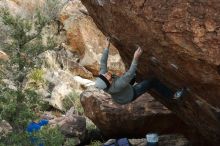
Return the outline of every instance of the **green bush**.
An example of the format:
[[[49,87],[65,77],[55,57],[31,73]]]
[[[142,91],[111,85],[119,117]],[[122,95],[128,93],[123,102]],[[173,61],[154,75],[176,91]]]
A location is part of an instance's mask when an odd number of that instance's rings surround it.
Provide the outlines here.
[[[36,68],[32,70],[31,73],[30,78],[36,82],[43,82],[43,77],[44,71],[41,69],[36,69]]]
[[[13,132],[9,134],[8,133],[7,137],[0,137],[0,146],[30,146],[32,145],[30,140],[29,135],[27,132],[21,132],[17,133]]]
[[[45,101],[41,100],[37,93],[35,91],[31,90],[26,90],[22,93],[24,97],[23,102],[18,104],[17,101],[17,97],[16,99],[17,94],[16,91],[8,89],[6,90],[4,95],[0,95],[0,120],[5,120],[9,122],[16,132],[19,132],[24,130],[27,125],[29,121],[36,120],[38,119],[38,115],[42,114],[41,113],[41,111],[44,111],[47,107],[48,109],[48,103]]]
[[[76,110],[79,115],[82,115],[84,112],[83,108],[80,101],[80,97],[78,93],[74,92],[70,93],[69,95],[65,97],[63,101],[63,105],[66,111],[70,109],[71,107],[75,107]]]
[[[10,60],[4,63],[0,62],[0,120],[5,120],[11,124],[13,131],[5,137],[0,137],[0,145],[17,146],[31,146],[30,141],[28,133],[25,132],[27,124],[31,121],[38,120],[39,116],[44,109],[45,111],[45,102],[41,100],[41,99],[34,90],[28,89],[28,90],[24,87],[24,83],[28,73],[35,67],[35,58],[41,53],[46,50],[51,49],[56,45],[53,40],[53,38],[49,38],[48,44],[44,45],[42,38],[42,33],[43,29],[55,20],[60,9],[62,9],[62,5],[60,0],[46,0],[44,5],[34,10],[30,17],[25,18],[17,15],[12,15],[7,7],[0,9],[0,45],[4,52],[5,52],[10,56]],[[44,138],[46,146],[58,146],[62,145],[63,141],[63,137],[57,129],[52,129],[45,127],[40,132],[35,134]],[[31,74],[31,78],[38,84],[41,84],[43,81],[43,74],[42,70],[38,69],[34,69]],[[13,83],[16,89],[9,88],[11,87],[1,80],[3,79],[7,79]]]
[[[44,71],[41,69],[36,68],[32,70],[30,74],[30,81],[29,86],[35,88],[36,88],[44,84],[45,82],[44,77],[43,79]]]
[[[77,140],[73,138],[67,138],[64,144],[64,146],[73,146],[77,145]]]
[[[61,132],[58,127],[52,128],[48,126],[44,126],[40,131],[33,134],[33,136],[38,138],[42,141],[38,141],[44,144],[46,146],[62,146],[62,145],[64,142],[64,136]]]
[[[98,141],[92,141],[90,145],[91,146],[102,146],[102,142]]]
[[[5,145],[12,146],[27,146],[36,145],[36,146],[42,143],[45,146],[62,146],[62,145],[64,142],[64,136],[60,131],[58,127],[52,128],[48,126],[44,126],[39,131],[31,133],[31,134],[24,131],[24,132],[17,133],[13,132],[7,135],[9,136],[5,137],[1,137],[0,140],[0,146],[2,145],[7,146]],[[35,144],[31,143],[31,138],[36,138]]]

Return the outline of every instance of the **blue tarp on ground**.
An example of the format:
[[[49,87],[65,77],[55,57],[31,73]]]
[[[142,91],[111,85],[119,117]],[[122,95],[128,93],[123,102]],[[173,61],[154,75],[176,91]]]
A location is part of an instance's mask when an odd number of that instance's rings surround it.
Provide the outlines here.
[[[50,122],[47,120],[43,119],[38,122],[39,123],[33,122],[29,123],[26,129],[27,132],[31,134],[34,132],[36,132],[40,130],[42,126],[44,126],[48,124]],[[30,138],[31,142],[31,143],[36,144],[40,144],[37,146],[44,146],[44,144],[43,140],[42,140],[39,138],[31,136]]]

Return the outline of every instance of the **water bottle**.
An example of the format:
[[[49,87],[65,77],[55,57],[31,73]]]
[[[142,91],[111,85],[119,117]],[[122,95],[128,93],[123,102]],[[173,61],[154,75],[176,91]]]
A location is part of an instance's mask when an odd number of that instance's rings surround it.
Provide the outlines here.
[[[147,146],[158,146],[158,134],[154,133],[150,133],[146,135],[147,142]]]

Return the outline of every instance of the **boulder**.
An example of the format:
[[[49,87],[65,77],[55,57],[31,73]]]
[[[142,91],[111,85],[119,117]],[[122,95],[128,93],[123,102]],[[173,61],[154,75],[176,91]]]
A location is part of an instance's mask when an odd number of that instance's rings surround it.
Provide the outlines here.
[[[2,81],[9,89],[14,90],[15,90],[16,92],[17,88],[14,82],[8,79],[2,79]]]
[[[42,78],[41,82],[37,82],[36,80],[32,79],[32,73],[28,73],[27,80],[25,80],[24,86],[25,88],[34,87],[39,94],[54,107],[60,110],[66,110],[64,106],[63,105],[63,100],[72,93],[76,93],[79,94],[85,89],[94,84],[93,80],[92,82],[93,76],[91,72],[90,72],[77,62],[79,60],[78,59],[77,55],[61,47],[61,49],[59,48],[54,49],[56,50],[49,50],[40,54],[36,60],[36,64],[40,60],[41,63],[39,64],[41,68],[38,72],[42,72],[41,76]]]
[[[85,140],[84,139],[86,135],[86,118],[82,116],[77,115],[74,113],[74,109],[73,107],[66,113],[65,117],[61,118],[63,120],[61,120],[57,123],[60,127],[61,132],[66,136],[77,137],[81,140]]]
[[[52,115],[51,112],[46,112],[40,116],[42,117],[41,118],[49,120],[49,123],[51,127],[55,127],[57,124],[59,127],[61,132],[67,137],[73,137],[77,139],[77,138],[81,141],[83,141],[85,139],[86,133],[86,118],[82,116],[77,115],[77,111],[76,113],[74,106],[67,111],[65,115],[59,116]]]
[[[177,114],[181,119],[191,127],[198,130],[204,139],[208,140],[211,145],[219,145],[220,141],[220,120],[219,116],[220,100],[220,59],[219,57],[220,53],[219,49],[220,41],[220,23],[219,19],[220,11],[220,3],[215,0],[204,1],[200,0],[195,1],[191,0],[180,1],[166,0],[155,1],[151,0],[130,0],[132,1],[122,0],[118,1],[114,0],[82,0],[83,3],[99,29],[105,34],[109,34],[114,38],[113,42],[117,48],[127,68],[130,64],[134,51],[134,44],[138,44],[145,50],[139,62],[138,74],[145,78],[151,75],[155,76],[172,89],[175,90],[181,87],[186,86],[190,89],[188,95],[180,103],[172,100],[167,100],[160,96],[154,96],[171,110]]]
[[[7,134],[11,133],[13,129],[12,127],[7,121],[3,120],[1,121],[0,122],[0,136],[2,137],[3,135],[3,137],[7,136]]]
[[[192,130],[173,113],[147,93],[146,93],[131,103],[124,105],[120,105],[112,101],[112,99],[110,95],[102,91],[96,89],[91,87],[85,91],[80,95],[81,103],[84,109],[85,115],[102,131],[105,136],[110,137],[120,137],[124,136],[133,137],[144,137],[147,133],[152,132],[156,132],[162,134],[178,133],[182,133],[188,137],[192,140],[197,136],[196,131]]]
[[[44,64],[43,67],[48,68],[59,68],[63,70],[68,70],[75,76],[80,76],[84,78],[91,79],[93,78],[93,74],[80,64],[78,63],[79,59],[78,54],[70,52],[67,48],[66,50],[62,45],[54,50],[50,50],[46,51],[41,54],[40,53],[39,59],[43,60]]]
[[[68,136],[77,137],[82,140],[84,140],[86,133],[86,122],[85,117],[75,115],[73,116],[72,114],[72,117],[68,117],[68,121],[67,119],[66,122],[61,125],[60,126],[61,131],[64,135]]]
[[[4,52],[0,50],[0,60],[7,61],[9,58],[9,56]]]
[[[80,1],[81,0],[73,0],[75,1],[70,1],[60,14],[60,20],[62,23],[64,27],[63,27],[66,31],[67,43],[71,51],[76,52],[80,55],[80,64],[87,68],[87,69],[93,73],[93,75],[98,75],[99,71],[99,64],[102,53],[104,47],[106,47],[105,44],[106,39],[102,32],[97,28],[92,19],[88,14],[87,11]],[[115,47],[111,44],[110,51],[109,59],[108,63],[109,69],[113,72],[117,74],[121,74],[124,72],[125,68],[123,63],[118,52]]]
[[[76,93],[76,95],[80,94],[83,90],[87,89],[89,86],[94,85],[94,82],[83,78],[78,76],[74,76],[71,72],[62,70],[60,69],[55,70],[53,69],[47,69],[49,70],[45,70],[44,78],[47,83],[38,89],[37,92],[42,95],[43,95],[44,99],[49,102],[52,106],[60,110],[66,110],[63,106],[63,100],[68,96],[73,93]]]
[[[63,102],[62,102],[66,97],[67,96],[73,92],[73,90],[71,86],[70,87],[70,82],[66,83],[67,82],[62,82],[58,84],[57,84],[52,91],[51,96],[49,99],[47,99],[51,105],[52,105],[56,108],[62,110],[66,109],[63,106]]]

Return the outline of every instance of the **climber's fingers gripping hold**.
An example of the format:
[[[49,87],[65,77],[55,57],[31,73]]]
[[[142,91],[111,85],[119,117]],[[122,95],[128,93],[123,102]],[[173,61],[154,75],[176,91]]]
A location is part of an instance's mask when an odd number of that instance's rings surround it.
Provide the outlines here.
[[[106,47],[109,48],[110,46],[111,37],[108,36],[106,39]]]
[[[138,45],[137,49],[134,54],[134,59],[138,60],[141,55],[142,55],[143,51],[143,49],[139,46]]]

